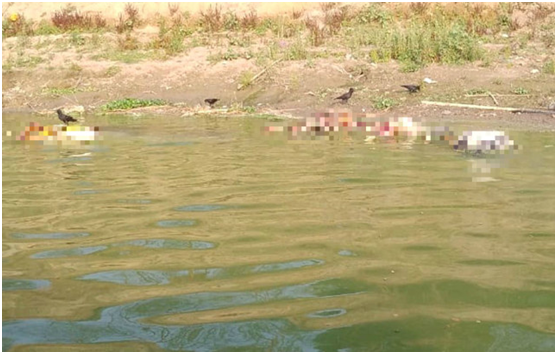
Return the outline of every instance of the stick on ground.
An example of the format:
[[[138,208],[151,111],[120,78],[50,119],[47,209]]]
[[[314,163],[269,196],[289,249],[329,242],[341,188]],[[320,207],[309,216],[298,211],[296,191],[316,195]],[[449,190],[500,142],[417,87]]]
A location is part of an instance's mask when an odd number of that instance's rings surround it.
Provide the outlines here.
[[[284,59],[282,58],[279,59],[272,63],[257,74],[245,85],[244,84],[240,84],[238,85],[237,90],[239,90],[246,86],[250,85],[252,83],[258,78],[262,75],[270,68],[278,63]]]
[[[445,106],[456,107],[477,109],[492,110],[509,111],[515,113],[534,113],[551,114],[555,114],[555,111],[547,110],[534,109],[524,108],[500,107],[488,106],[475,105],[454,103],[441,102],[427,101],[421,101],[422,104],[430,105]]]

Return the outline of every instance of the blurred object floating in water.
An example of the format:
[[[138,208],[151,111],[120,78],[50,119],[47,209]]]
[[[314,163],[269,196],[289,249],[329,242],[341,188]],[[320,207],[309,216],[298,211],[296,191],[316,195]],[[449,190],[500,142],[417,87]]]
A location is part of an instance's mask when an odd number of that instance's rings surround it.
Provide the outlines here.
[[[514,149],[519,149],[519,145],[515,145],[514,140],[510,140],[508,136],[502,131],[467,131],[458,137],[458,139],[453,144],[454,149],[460,150],[481,152],[492,151],[502,151]]]
[[[282,133],[287,135],[289,139],[312,139],[323,136],[331,138],[333,133],[340,132],[346,132],[350,133],[363,132],[366,136],[366,141],[374,141],[378,138],[385,140],[395,140],[406,139],[410,141],[439,142],[449,142],[453,148],[459,150],[484,152],[491,151],[500,151],[520,149],[503,131],[467,131],[458,136],[447,126],[430,126],[421,120],[408,117],[380,118],[375,115],[361,112],[353,112],[349,110],[328,110],[316,112],[305,119],[289,125],[267,125],[262,129],[264,134],[275,133]]]
[[[44,126],[34,122],[32,122],[15,138],[19,141],[26,141],[41,142],[45,144],[72,145],[84,145],[93,141],[102,140],[99,127],[92,127],[75,125],[71,126],[60,125]]]

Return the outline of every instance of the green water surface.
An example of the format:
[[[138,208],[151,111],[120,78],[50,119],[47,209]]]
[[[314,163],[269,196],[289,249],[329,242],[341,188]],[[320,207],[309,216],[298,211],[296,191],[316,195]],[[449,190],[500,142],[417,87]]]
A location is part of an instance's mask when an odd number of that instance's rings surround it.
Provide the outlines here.
[[[340,351],[555,351],[555,207],[554,134],[523,131],[508,132],[523,148],[512,154],[469,157],[442,145],[409,144],[405,142],[367,144],[360,136],[336,136],[326,141],[288,141],[283,135],[265,136],[260,132],[266,121],[254,118],[102,117],[86,119],[89,125],[100,125],[106,133],[102,142],[86,147],[60,147],[18,142],[5,135],[7,130],[18,132],[31,120],[53,123],[47,118],[3,115],[2,245],[3,249],[3,350]]]

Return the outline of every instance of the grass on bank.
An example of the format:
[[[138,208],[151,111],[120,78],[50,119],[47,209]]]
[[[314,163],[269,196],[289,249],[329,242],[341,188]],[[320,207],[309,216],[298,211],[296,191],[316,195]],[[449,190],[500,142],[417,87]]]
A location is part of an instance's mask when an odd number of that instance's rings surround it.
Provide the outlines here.
[[[159,99],[143,99],[127,98],[123,98],[125,99],[115,100],[110,102],[100,107],[104,111],[127,110],[142,107],[167,105],[168,103],[166,101]]]

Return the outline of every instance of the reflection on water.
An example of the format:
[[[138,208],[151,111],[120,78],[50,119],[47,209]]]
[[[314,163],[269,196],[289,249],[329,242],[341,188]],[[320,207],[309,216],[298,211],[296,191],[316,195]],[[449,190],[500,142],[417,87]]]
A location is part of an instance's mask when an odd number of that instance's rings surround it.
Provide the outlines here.
[[[161,285],[170,283],[171,278],[186,277],[190,280],[231,278],[234,277],[259,273],[266,273],[282,271],[310,266],[323,264],[324,262],[320,260],[305,260],[299,261],[270,264],[266,264],[254,266],[239,266],[228,268],[215,268],[188,270],[170,271],[142,270],[128,270],[112,271],[88,274],[79,279],[109,282],[130,285],[138,285],[142,286],[149,285]]]
[[[38,289],[48,287],[50,284],[50,282],[46,280],[25,280],[21,279],[17,280],[7,279],[3,279],[2,284],[2,290],[4,291],[25,290]]]
[[[85,232],[74,233],[60,232],[56,232],[54,233],[13,233],[10,235],[14,238],[29,239],[61,239],[79,237],[83,237],[91,235]]]
[[[103,141],[85,151],[3,141],[3,350],[90,350],[94,344],[113,351],[125,343],[162,350],[229,351],[235,350],[284,351],[554,351],[554,317],[554,149],[553,134],[512,132],[510,136],[524,148],[517,155],[467,156],[442,146],[404,143],[367,144],[355,136],[322,141],[284,141],[261,136],[262,119],[180,118],[91,118],[91,125],[110,127]],[[4,130],[14,130],[30,117],[4,116]]]

